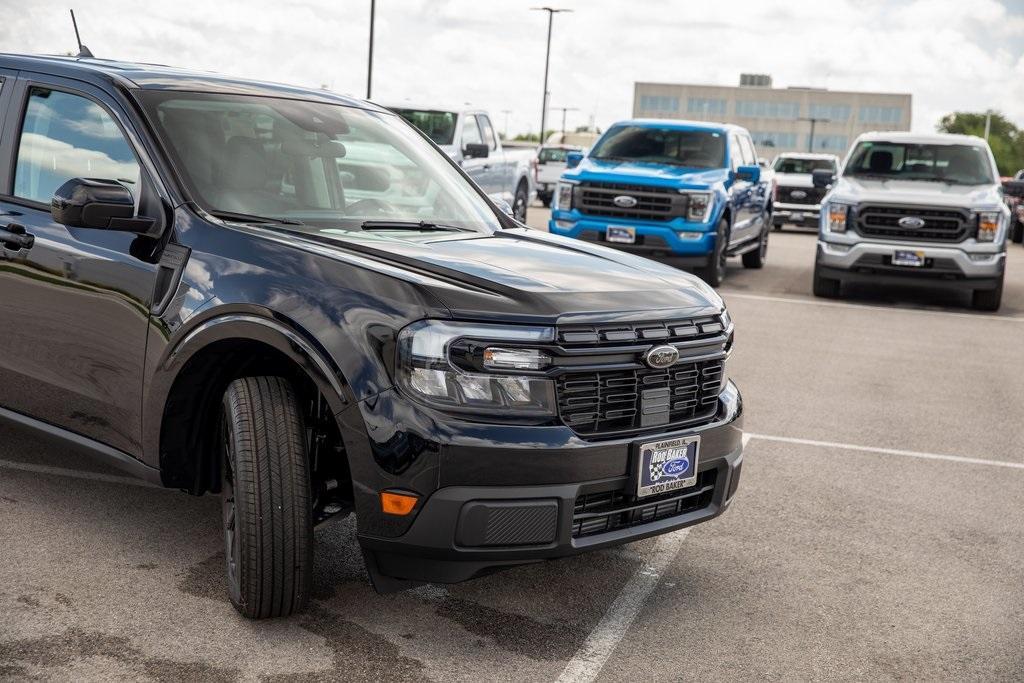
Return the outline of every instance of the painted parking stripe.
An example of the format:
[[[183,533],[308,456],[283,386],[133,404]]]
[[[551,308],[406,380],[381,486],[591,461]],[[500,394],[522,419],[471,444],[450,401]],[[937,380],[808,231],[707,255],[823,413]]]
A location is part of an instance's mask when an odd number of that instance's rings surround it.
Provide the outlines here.
[[[955,455],[924,452],[876,447],[828,441],[807,439],[793,437],[766,435],[754,433],[744,433],[745,438],[801,445],[813,446],[911,458],[946,461],[964,464],[979,465],[1024,470],[1024,463],[1003,461]]]
[[[987,313],[973,313],[902,307],[853,303],[849,302],[826,301],[813,298],[781,297],[734,292],[727,289],[719,289],[719,293],[725,300],[738,299],[773,302],[834,308],[847,308],[865,310],[876,312],[892,312],[900,314],[913,313],[920,314],[967,318],[976,321],[997,321],[1015,323],[1024,323],[1024,317],[1004,316]]]
[[[660,577],[677,556],[689,531],[686,529],[658,537],[654,550],[644,564],[633,574],[587,639],[567,665],[557,680],[561,683],[587,683],[594,681],[644,605],[650,594],[658,584]]]
[[[93,472],[26,463],[6,460],[0,460],[0,468],[67,477],[150,488],[164,490],[162,488],[138,478],[117,476]]]

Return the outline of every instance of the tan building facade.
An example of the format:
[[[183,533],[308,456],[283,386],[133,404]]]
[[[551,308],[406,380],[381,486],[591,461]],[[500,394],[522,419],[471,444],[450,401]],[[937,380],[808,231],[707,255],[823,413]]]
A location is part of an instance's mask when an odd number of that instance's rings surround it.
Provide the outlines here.
[[[770,76],[744,76],[741,82],[756,82],[768,85],[719,86],[635,82],[633,112],[635,118],[659,118],[722,122],[740,125],[750,130],[760,156],[770,159],[780,152],[807,151],[844,155],[858,134],[870,131],[910,131],[912,98],[910,94],[894,94],[840,91],[810,88],[772,88]]]

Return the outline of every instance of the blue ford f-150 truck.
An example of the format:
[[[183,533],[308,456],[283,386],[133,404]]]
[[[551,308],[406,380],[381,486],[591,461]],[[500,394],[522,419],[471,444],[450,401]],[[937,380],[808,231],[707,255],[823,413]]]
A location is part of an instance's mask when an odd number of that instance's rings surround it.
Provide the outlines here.
[[[552,206],[550,232],[669,261],[673,265],[693,270],[714,287],[724,279],[726,258],[741,254],[744,267],[761,268],[765,261],[772,212],[770,180],[762,175],[748,130],[734,125],[656,119],[623,121],[612,126],[587,153],[569,153],[569,169],[562,175]]]

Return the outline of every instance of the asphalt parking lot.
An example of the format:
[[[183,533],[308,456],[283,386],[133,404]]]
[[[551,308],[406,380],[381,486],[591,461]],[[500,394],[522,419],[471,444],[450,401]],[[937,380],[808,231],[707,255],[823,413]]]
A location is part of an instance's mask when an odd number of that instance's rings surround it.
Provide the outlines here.
[[[841,679],[1010,680],[1024,677],[1024,374],[1024,248],[1011,244],[1005,303],[999,314],[975,314],[965,299],[934,292],[858,289],[841,302],[818,301],[810,296],[814,235],[789,230],[771,236],[768,266],[759,272],[732,265],[722,290],[738,329],[731,373],[744,394],[748,440],[740,494],[726,515],[691,530],[572,559],[524,567],[457,586],[428,586],[397,595],[377,596],[365,577],[350,518],[318,530],[315,600],[307,614],[285,620],[252,623],[238,616],[225,599],[217,500],[152,489],[5,427],[0,437],[0,678],[201,680],[561,680]],[[546,212],[534,207],[530,222],[542,226]]]

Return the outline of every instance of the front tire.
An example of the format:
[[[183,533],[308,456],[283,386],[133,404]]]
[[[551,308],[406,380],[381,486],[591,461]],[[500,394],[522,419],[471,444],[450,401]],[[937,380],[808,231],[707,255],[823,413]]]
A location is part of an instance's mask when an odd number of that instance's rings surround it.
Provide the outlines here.
[[[313,530],[310,476],[300,409],[292,387],[281,377],[248,377],[232,382],[225,393],[222,404],[220,437],[222,477],[222,526],[224,534],[229,598],[237,610],[246,617],[257,619],[287,616],[302,610],[309,601],[313,562]]]
[[[724,279],[726,274],[727,246],[729,223],[724,217],[719,223],[713,252],[709,257],[708,265],[697,270],[696,274],[712,287],[718,287]]]
[[[1020,243],[1024,242],[1024,221],[1017,219],[1015,219],[1012,224],[1010,229],[1011,239],[1013,243]]]
[[[818,263],[816,261],[813,276],[813,292],[814,296],[822,298],[839,298],[841,291],[841,283],[838,279],[827,278],[820,275]]]
[[[994,312],[1000,309],[1003,290],[1003,278],[1000,277],[996,288],[988,290],[974,290],[972,294],[972,305],[974,309],[984,311]]]
[[[513,216],[515,220],[521,223],[526,223],[528,199],[528,190],[525,182],[521,182],[516,190],[513,203]]]

